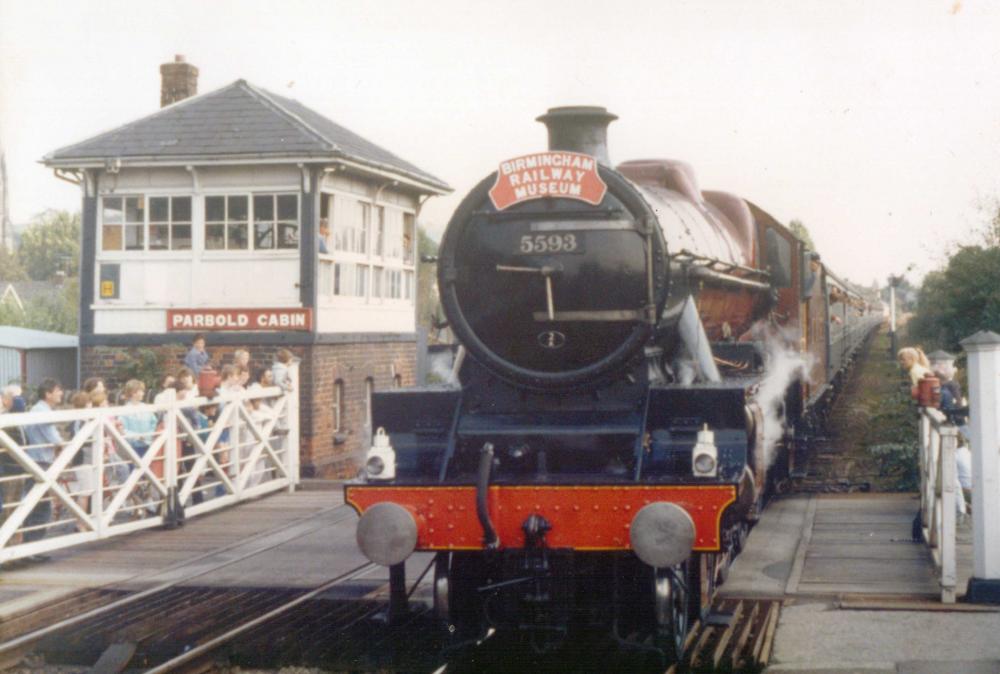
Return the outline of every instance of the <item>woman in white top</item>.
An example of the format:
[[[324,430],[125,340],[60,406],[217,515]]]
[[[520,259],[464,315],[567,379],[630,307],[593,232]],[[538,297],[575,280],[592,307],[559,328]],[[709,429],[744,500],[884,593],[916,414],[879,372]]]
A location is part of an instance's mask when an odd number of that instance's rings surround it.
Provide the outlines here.
[[[907,372],[910,378],[912,386],[917,386],[924,376],[931,373],[929,361],[923,351],[918,347],[907,347],[899,350],[897,355],[898,361],[902,369]]]

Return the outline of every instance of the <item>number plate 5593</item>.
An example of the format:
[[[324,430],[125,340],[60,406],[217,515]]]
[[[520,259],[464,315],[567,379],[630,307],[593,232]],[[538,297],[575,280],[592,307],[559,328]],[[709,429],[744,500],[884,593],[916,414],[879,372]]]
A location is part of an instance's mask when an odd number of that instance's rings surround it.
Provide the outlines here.
[[[521,236],[519,242],[519,254],[549,254],[572,253],[583,253],[583,247],[582,236],[577,233],[560,233],[556,234],[529,234]]]

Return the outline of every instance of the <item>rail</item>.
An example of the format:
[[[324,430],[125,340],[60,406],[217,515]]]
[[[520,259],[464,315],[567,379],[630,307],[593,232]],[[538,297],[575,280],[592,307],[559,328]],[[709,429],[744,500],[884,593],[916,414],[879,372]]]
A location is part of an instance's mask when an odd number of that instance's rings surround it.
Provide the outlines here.
[[[281,489],[294,489],[299,475],[299,432],[298,367],[291,367],[292,389],[256,387],[211,398],[175,399],[172,390],[161,403],[0,415],[0,563],[158,526],[180,524],[185,517],[206,513]],[[59,434],[61,442],[37,442],[41,429]]]
[[[939,409],[922,407],[920,411],[920,453],[919,457],[921,498],[920,515],[922,536],[929,548],[940,576],[941,598],[942,603],[954,603],[956,599],[957,574],[956,569],[956,546],[957,490],[956,451],[958,444],[958,430]]]

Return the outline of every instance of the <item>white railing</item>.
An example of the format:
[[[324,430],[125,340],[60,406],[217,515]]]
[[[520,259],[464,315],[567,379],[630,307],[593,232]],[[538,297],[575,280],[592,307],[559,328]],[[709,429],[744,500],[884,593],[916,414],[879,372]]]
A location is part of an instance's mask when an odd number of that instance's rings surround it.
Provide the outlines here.
[[[201,514],[280,489],[293,489],[299,479],[299,448],[298,367],[291,366],[292,391],[276,387],[250,389],[213,398],[174,399],[173,390],[162,403],[0,415],[0,493],[3,497],[0,531],[0,562],[148,528],[181,524],[185,517]],[[27,428],[52,425],[65,441],[55,446],[27,443]],[[156,429],[144,432],[128,432],[138,418]]]
[[[955,454],[958,446],[958,430],[938,409],[922,407],[920,417],[920,449],[921,507],[920,514],[923,538],[929,547],[936,566],[940,573],[941,599],[943,603],[954,603],[956,599],[956,522],[959,496]]]

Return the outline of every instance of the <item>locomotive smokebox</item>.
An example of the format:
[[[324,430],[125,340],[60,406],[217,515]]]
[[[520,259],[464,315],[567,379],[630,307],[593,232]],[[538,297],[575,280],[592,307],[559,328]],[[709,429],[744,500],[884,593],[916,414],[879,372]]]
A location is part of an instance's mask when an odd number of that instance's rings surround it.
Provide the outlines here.
[[[548,149],[576,152],[595,156],[601,164],[610,165],[607,143],[607,126],[618,117],[599,106],[566,106],[551,108],[543,115],[535,119],[547,126],[549,140]]]

